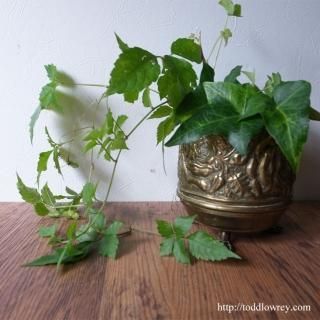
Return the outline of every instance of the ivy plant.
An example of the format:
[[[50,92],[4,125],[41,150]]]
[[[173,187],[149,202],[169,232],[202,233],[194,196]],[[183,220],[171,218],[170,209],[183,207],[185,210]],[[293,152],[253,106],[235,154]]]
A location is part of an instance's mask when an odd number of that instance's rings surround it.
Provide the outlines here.
[[[247,154],[250,141],[264,129],[272,136],[294,171],[298,170],[303,146],[307,138],[309,120],[320,120],[320,113],[310,106],[311,85],[305,81],[284,81],[278,72],[268,76],[265,86],[261,89],[256,85],[255,74],[238,66],[234,67],[223,81],[215,81],[215,70],[222,47],[228,45],[233,35],[228,25],[230,19],[236,19],[242,16],[242,7],[231,0],[220,0],[219,4],[223,7],[227,15],[225,24],[207,56],[204,52],[200,37],[195,36],[179,38],[172,43],[169,52],[162,56],[145,49],[127,44],[116,33],[116,39],[121,53],[115,62],[107,84],[90,84],[76,83],[53,64],[45,65],[48,81],[40,91],[39,104],[30,120],[30,140],[34,141],[34,128],[42,112],[52,111],[60,112],[62,107],[59,98],[63,93],[63,87],[84,86],[93,86],[101,88],[102,92],[96,105],[116,94],[122,95],[124,100],[129,103],[141,102],[146,111],[144,116],[128,131],[124,127],[129,117],[125,114],[117,115],[107,106],[103,120],[99,122],[94,120],[91,126],[77,128],[82,144],[81,154],[90,153],[90,171],[88,179],[80,191],[73,190],[70,186],[66,186],[64,194],[54,195],[47,182],[42,182],[43,176],[50,165],[54,166],[58,174],[62,175],[64,164],[77,170],[79,159],[74,159],[68,150],[75,143],[74,139],[64,141],[56,140],[46,126],[44,130],[48,143],[48,148],[40,153],[37,166],[36,187],[27,187],[19,176],[17,176],[17,187],[23,199],[34,207],[34,211],[41,217],[46,216],[57,219],[70,219],[66,227],[55,222],[49,226],[40,228],[39,235],[48,239],[48,243],[52,248],[51,253],[25,264],[29,266],[37,266],[51,264],[61,265],[82,260],[94,251],[106,257],[115,258],[117,254],[122,222],[107,220],[103,210],[108,200],[121,154],[129,149],[131,136],[147,120],[157,121],[157,132],[155,141],[163,147],[191,143],[204,136],[215,134],[225,136],[233,147],[241,154]],[[229,250],[225,244],[204,231],[190,232],[195,216],[189,217],[177,217],[175,222],[157,221],[158,235],[162,238],[160,249],[160,256],[174,256],[178,262],[189,264],[193,260],[219,261],[230,258],[240,259],[238,255]],[[114,165],[104,199],[98,199],[96,193],[98,181],[93,181],[94,162],[100,156]],[[244,76],[248,81],[240,82],[240,76]],[[85,223],[79,222],[79,217],[85,219]]]

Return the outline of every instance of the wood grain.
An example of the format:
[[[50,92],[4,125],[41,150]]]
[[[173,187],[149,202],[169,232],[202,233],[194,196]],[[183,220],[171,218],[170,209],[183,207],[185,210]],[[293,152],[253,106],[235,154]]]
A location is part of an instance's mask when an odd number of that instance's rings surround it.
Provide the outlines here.
[[[282,233],[274,235],[265,234],[238,237],[235,241],[236,252],[243,257],[242,261],[229,261],[218,263],[198,262],[191,266],[178,264],[171,258],[159,258],[159,236],[135,231],[131,236],[121,239],[120,255],[117,260],[109,260],[93,255],[86,260],[74,266],[65,267],[62,272],[57,273],[54,266],[37,268],[25,268],[20,266],[25,262],[48,252],[47,242],[36,235],[39,226],[51,222],[47,219],[40,220],[32,211],[30,205],[19,203],[1,203],[0,211],[0,320],[53,320],[74,319],[78,320],[115,319],[123,320],[132,319],[184,320],[235,319],[320,319],[320,291],[319,280],[320,268],[319,249],[320,203],[294,203],[281,223],[284,228]],[[156,218],[173,219],[178,214],[184,214],[184,210],[179,203],[113,203],[105,210],[109,217],[120,219],[142,230],[155,230],[155,222]],[[218,311],[217,303],[234,305],[240,303],[244,304],[263,303],[267,305],[311,305],[311,312],[235,312],[231,313]]]

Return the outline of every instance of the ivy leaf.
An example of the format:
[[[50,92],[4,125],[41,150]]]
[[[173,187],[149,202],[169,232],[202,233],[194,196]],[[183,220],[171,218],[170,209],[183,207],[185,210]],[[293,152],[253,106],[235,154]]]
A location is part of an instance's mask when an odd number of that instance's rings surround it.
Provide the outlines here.
[[[173,248],[173,254],[177,261],[184,264],[189,264],[191,263],[189,254],[187,250],[183,239],[177,239],[174,241]]]
[[[241,5],[239,4],[234,4],[232,0],[220,0],[219,3],[222,7],[223,6],[229,16],[232,16],[241,17]]]
[[[175,123],[172,117],[168,117],[158,125],[157,132],[157,144],[158,144],[166,138],[173,130],[175,126]]]
[[[202,70],[200,76],[200,84],[207,81],[213,82],[214,80],[215,73],[214,70],[208,63],[204,62],[203,61],[203,65]]]
[[[151,89],[147,88],[143,91],[142,99],[143,105],[148,108],[153,106],[152,105],[152,104],[150,96],[150,90]]]
[[[114,259],[116,258],[117,250],[118,252],[119,240],[117,234],[120,229],[123,226],[122,222],[116,221],[114,221],[107,229],[103,238],[100,242],[99,245],[99,251],[100,255],[110,257]]]
[[[213,239],[210,235],[202,231],[198,231],[188,236],[189,248],[192,255],[197,259],[208,261],[218,261],[225,260],[231,258],[242,259],[238,255],[231,251],[220,241]]]
[[[253,85],[255,85],[256,77],[255,72],[243,71],[242,72],[243,74],[247,76],[247,77]]]
[[[57,230],[57,225],[55,224],[52,225],[47,227],[43,226],[39,228],[39,236],[42,237],[54,237]]]
[[[226,29],[222,30],[220,34],[221,34],[221,36],[223,39],[225,43],[225,47],[227,45],[229,40],[232,36],[232,33],[230,29],[228,28],[224,28]]]
[[[36,189],[27,187],[23,182],[17,173],[17,187],[20,194],[23,200],[26,201],[26,202],[34,205],[41,201],[41,197],[39,193]]]
[[[44,203],[50,206],[55,206],[56,202],[55,198],[47,183],[46,183],[42,189],[41,192],[42,199]]]
[[[34,208],[36,213],[40,216],[46,216],[49,212],[49,211],[43,202],[39,202],[35,204],[34,203]]]
[[[30,139],[31,145],[33,142],[34,132],[34,128],[36,123],[39,118],[41,112],[41,108],[42,107],[38,106],[32,115],[30,119],[29,127]]]
[[[241,74],[242,66],[239,65],[237,66],[231,70],[229,74],[225,77],[224,82],[227,82],[239,84],[239,81],[237,79]]]
[[[125,50],[129,49],[129,46],[124,42],[122,40],[118,35],[119,34],[115,33],[116,39],[119,47],[122,52],[127,51]]]
[[[196,217],[195,215],[191,216],[187,216],[177,217],[174,222],[173,226],[177,237],[183,237],[189,232]]]
[[[170,107],[166,105],[164,105],[158,108],[152,113],[148,119],[156,119],[166,117],[172,114],[173,109]]]
[[[272,102],[270,98],[260,92],[255,87],[248,85],[242,85],[225,82],[205,82],[203,85],[208,101],[202,108],[198,108],[197,112],[189,119],[183,122],[171,138],[165,145],[169,146],[186,143],[191,143],[204,136],[212,134],[219,134],[227,137],[229,141],[236,149],[240,154],[246,154],[248,145],[252,138],[258,134],[263,129],[263,122],[260,114],[265,109],[269,107]]]
[[[161,236],[166,238],[171,237],[174,235],[174,229],[171,223],[167,223],[169,222],[162,220],[158,220],[156,221],[157,225],[157,229],[159,233]]]
[[[44,109],[48,109],[52,107],[58,107],[56,96],[56,90],[57,84],[53,83],[49,83],[43,87],[40,93],[39,99],[41,108],[42,110]]]
[[[316,121],[320,121],[320,113],[316,110],[314,108],[310,107],[309,110],[309,119],[312,120]]]
[[[160,256],[171,256],[173,253],[173,248],[175,240],[176,239],[171,238],[167,238],[162,241],[160,245]]]
[[[37,173],[38,171],[37,179],[37,183],[39,183],[40,177],[42,172],[43,172],[47,170],[47,165],[49,158],[53,151],[54,150],[48,150],[50,151],[42,152],[40,153],[37,166]]]
[[[170,56],[166,55],[163,59],[164,74],[159,78],[158,83],[158,88],[160,95],[160,99],[167,98],[171,106],[174,107],[178,106],[186,94],[190,92],[196,85],[197,76],[190,63],[184,60]]]
[[[307,81],[290,81],[288,82],[283,82],[274,88],[273,97],[276,104],[274,108],[268,108],[263,113],[264,120],[268,133],[273,137],[290,164],[293,170],[297,171],[299,165],[303,147],[308,135],[311,86]]]
[[[273,93],[275,87],[281,83],[282,81],[281,75],[278,73],[272,73],[272,75],[270,76],[268,76],[268,80],[266,82],[263,90],[268,96],[272,97]]]
[[[160,67],[155,56],[149,52],[137,47],[129,48],[122,52],[116,62],[111,74],[110,82],[107,91],[107,95],[109,96],[116,93],[124,95],[125,101],[129,102],[133,102],[137,100],[140,92],[149,86],[153,82],[157,80],[160,73]]]
[[[87,182],[84,186],[82,192],[82,196],[83,202],[84,202],[86,206],[91,206],[95,197],[96,190],[96,186],[90,182]]]
[[[186,59],[197,63],[201,63],[203,59],[202,58],[202,51],[200,46],[194,39],[184,38],[180,38],[178,39],[172,43],[171,48],[171,53],[182,57]]]

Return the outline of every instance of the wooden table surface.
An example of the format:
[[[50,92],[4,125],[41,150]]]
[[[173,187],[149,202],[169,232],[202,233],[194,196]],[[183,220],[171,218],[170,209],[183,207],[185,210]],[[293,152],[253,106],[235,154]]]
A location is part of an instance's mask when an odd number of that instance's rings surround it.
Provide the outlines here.
[[[40,220],[33,212],[29,205],[21,203],[1,203],[0,211],[0,320],[50,320],[74,319],[78,320],[115,319],[203,320],[230,319],[320,319],[320,288],[319,284],[320,264],[320,203],[296,203],[291,206],[281,223],[284,228],[282,233],[273,235],[265,234],[237,238],[234,244],[238,254],[244,257],[242,261],[230,260],[218,263],[198,262],[191,266],[176,263],[173,258],[160,258],[159,253],[160,238],[156,235],[137,232],[122,239],[118,260],[108,259],[94,255],[74,266],[67,266],[57,274],[55,266],[27,268],[21,266],[24,262],[49,252],[45,239],[39,239],[37,232],[38,226],[50,223],[49,219]],[[173,219],[175,215],[184,213],[180,203],[154,203],[112,203],[106,210],[109,216],[116,217],[143,230],[155,230],[155,218]],[[218,303],[231,305],[260,303],[266,305],[310,305],[311,312],[290,312],[286,314],[280,311],[232,312],[218,311]]]

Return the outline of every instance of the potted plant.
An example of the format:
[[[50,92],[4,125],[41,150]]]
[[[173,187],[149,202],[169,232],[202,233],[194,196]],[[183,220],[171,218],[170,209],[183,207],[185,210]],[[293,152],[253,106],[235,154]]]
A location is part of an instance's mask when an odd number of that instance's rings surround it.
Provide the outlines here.
[[[32,140],[35,123],[43,110],[59,110],[60,87],[83,85],[102,87],[102,92],[97,105],[105,98],[114,94],[122,94],[126,102],[133,103],[140,98],[147,111],[144,117],[127,132],[123,126],[129,117],[124,114],[116,116],[107,106],[104,120],[99,124],[94,120],[91,126],[79,128],[84,153],[90,152],[90,171],[88,180],[80,191],[76,191],[67,186],[65,194],[54,194],[47,183],[41,185],[41,178],[51,160],[58,172],[62,175],[61,160],[75,169],[78,165],[68,148],[75,140],[57,141],[45,126],[49,149],[40,153],[37,168],[37,189],[25,185],[19,175],[17,185],[22,198],[33,205],[37,215],[54,218],[71,219],[66,228],[53,224],[39,230],[40,236],[49,238],[49,243],[53,248],[52,253],[37,259],[28,264],[32,266],[51,264],[58,265],[80,261],[96,248],[101,255],[114,258],[117,252],[122,223],[106,219],[103,210],[108,201],[118,162],[122,153],[128,149],[129,139],[146,119],[162,119],[157,128],[157,143],[166,146],[180,145],[178,194],[190,210],[191,216],[179,217],[172,223],[165,221],[157,221],[158,232],[163,239],[160,246],[160,255],[173,255],[179,262],[190,263],[190,257],[214,261],[240,257],[228,249],[224,243],[203,231],[189,232],[197,213],[200,220],[227,231],[256,231],[271,226],[290,199],[294,174],[298,167],[303,145],[307,137],[309,118],[320,120],[319,113],[310,107],[310,84],[304,81],[284,82],[277,73],[270,76],[264,89],[260,90],[254,83],[254,75],[237,65],[222,82],[214,82],[214,68],[209,63],[209,59],[216,52],[215,65],[223,44],[228,44],[233,32],[227,27],[228,17],[241,17],[241,6],[229,0],[222,0],[218,3],[224,7],[228,16],[227,21],[207,59],[202,49],[200,37],[180,38],[172,43],[170,54],[160,56],[138,47],[130,47],[116,35],[121,52],[114,65],[108,85],[92,84],[78,84],[61,72],[53,65],[46,66],[49,82],[42,88],[39,99],[40,105],[31,117],[30,134]],[[93,181],[94,160],[100,156],[114,165],[104,200],[97,203],[96,189],[98,181]],[[252,82],[241,84],[237,79],[242,72]],[[202,66],[199,78],[194,67],[195,63]],[[86,223],[78,222],[79,217],[86,219]],[[155,105],[152,100],[159,100]]]

